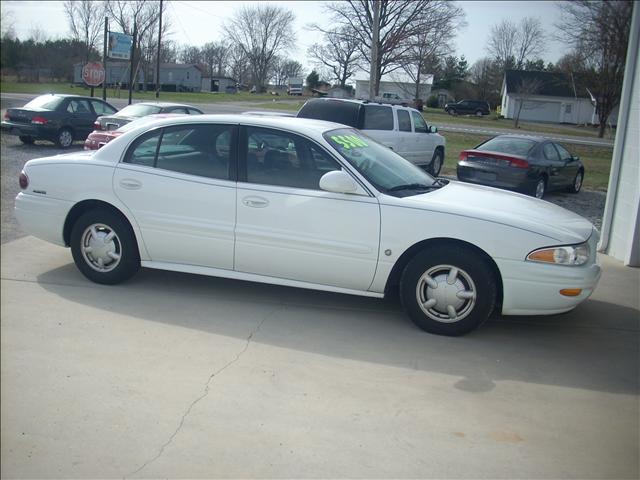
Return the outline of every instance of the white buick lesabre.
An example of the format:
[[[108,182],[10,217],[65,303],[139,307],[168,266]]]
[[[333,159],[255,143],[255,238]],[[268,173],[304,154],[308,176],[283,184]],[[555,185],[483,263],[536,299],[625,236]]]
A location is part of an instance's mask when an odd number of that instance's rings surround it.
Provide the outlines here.
[[[26,232],[59,245],[69,246],[79,271],[96,283],[113,284],[130,278],[141,266],[375,297],[397,291],[410,318],[423,330],[444,335],[462,335],[484,322],[494,310],[507,315],[553,314],[569,311],[590,296],[601,274],[596,258],[597,231],[586,219],[542,200],[491,188],[435,179],[360,132],[338,124],[297,118],[210,115],[164,119],[127,131],[96,152],[73,153],[28,161],[20,177],[21,193],[16,197],[15,215]]]

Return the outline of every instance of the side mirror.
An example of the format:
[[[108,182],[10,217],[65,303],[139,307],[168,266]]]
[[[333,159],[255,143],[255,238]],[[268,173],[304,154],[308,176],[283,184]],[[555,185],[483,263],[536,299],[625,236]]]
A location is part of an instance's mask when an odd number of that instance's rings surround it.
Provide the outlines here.
[[[433,125],[432,125],[428,127],[428,133],[437,133],[438,131],[437,127]]]
[[[331,171],[323,175],[320,180],[319,185],[321,189],[329,192],[346,194],[355,193],[358,191],[358,187],[355,181],[351,177],[350,175],[345,172],[340,170]]]

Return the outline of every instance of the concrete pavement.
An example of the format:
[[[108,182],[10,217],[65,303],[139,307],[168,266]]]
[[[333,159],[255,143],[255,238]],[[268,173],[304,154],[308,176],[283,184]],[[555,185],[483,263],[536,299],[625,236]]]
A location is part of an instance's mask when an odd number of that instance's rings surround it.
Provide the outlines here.
[[[592,478],[638,478],[639,370],[639,272],[603,256],[604,276],[592,298],[570,314],[552,317],[516,317],[495,319],[465,338],[437,337],[421,332],[411,324],[396,304],[379,300],[144,269],[127,284],[109,287],[90,283],[74,268],[69,251],[28,237],[1,245],[1,473],[3,478],[283,477]]]

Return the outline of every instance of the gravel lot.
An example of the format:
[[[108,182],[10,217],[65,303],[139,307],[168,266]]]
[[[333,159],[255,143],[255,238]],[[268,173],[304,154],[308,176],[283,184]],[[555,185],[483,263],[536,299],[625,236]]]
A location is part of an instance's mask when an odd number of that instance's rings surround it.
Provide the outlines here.
[[[39,141],[32,145],[23,145],[16,136],[1,133],[1,149],[0,153],[2,186],[1,199],[1,244],[25,236],[13,216],[14,199],[19,191],[18,176],[24,164],[31,159],[59,154],[63,152],[50,142]],[[606,196],[604,192],[583,190],[577,195],[565,193],[552,193],[545,196],[546,200],[575,212],[591,221],[597,228],[601,227],[602,217]],[[73,147],[64,152],[78,151],[82,149],[82,142],[76,142]]]

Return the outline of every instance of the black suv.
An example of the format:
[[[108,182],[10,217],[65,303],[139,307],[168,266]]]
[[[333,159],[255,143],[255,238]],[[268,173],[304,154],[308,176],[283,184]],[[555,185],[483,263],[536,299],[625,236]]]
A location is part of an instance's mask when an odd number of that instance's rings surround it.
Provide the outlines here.
[[[444,110],[451,115],[464,114],[472,114],[477,116],[488,115],[490,112],[489,104],[485,101],[473,100],[462,100],[455,103],[449,103],[445,104]]]

